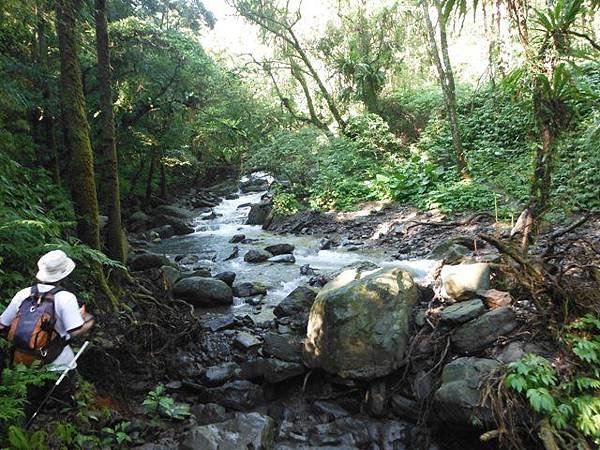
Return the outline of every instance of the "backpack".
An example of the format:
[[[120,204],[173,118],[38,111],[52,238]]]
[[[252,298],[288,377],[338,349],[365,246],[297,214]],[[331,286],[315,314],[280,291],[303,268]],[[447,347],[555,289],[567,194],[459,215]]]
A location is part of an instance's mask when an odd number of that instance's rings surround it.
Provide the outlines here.
[[[54,361],[60,354],[65,346],[65,342],[54,328],[57,320],[54,301],[55,295],[63,289],[56,287],[45,293],[40,293],[36,284],[31,289],[31,295],[21,303],[16,317],[11,323],[8,333],[7,339],[12,342],[13,364],[22,363],[29,366],[35,361],[41,361],[43,365]]]

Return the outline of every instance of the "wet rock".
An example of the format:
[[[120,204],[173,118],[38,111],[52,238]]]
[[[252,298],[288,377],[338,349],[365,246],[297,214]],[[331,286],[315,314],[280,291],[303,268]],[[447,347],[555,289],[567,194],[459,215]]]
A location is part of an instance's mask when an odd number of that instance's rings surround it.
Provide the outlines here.
[[[240,189],[242,193],[260,192],[268,190],[269,186],[268,180],[257,178],[253,178],[249,180],[241,183],[240,184]]]
[[[206,385],[211,387],[216,386],[222,385],[231,380],[237,377],[241,373],[239,365],[233,362],[229,362],[216,366],[211,367],[206,371],[202,377],[202,382]]]
[[[264,296],[255,296],[253,297],[246,297],[244,300],[245,303],[250,305],[257,306],[262,304],[263,302]]]
[[[194,207],[199,208],[212,208],[218,205],[214,202],[206,198],[204,198],[200,197],[193,200]]]
[[[285,361],[273,358],[259,358],[242,364],[242,376],[246,379],[254,379],[263,378],[267,383],[274,384],[304,374],[306,371],[304,364]]]
[[[270,201],[262,201],[258,203],[254,203],[250,205],[250,210],[247,217],[246,224],[251,225],[264,225],[272,210],[272,205]]]
[[[149,232],[153,232],[157,234],[161,239],[166,239],[171,237],[175,235],[175,232],[172,225],[162,225],[164,226],[157,227],[150,230],[149,231]]]
[[[334,244],[332,240],[326,237],[323,237],[319,242],[319,249],[322,250],[330,250],[333,245]]]
[[[162,205],[154,208],[154,213],[158,215],[164,215],[182,219],[188,219],[191,217],[191,213],[188,211],[179,207],[171,205]]]
[[[454,348],[458,353],[471,353],[482,349],[496,341],[499,337],[507,334],[514,330],[519,324],[516,320],[514,311],[509,308],[500,308],[488,312],[477,318],[458,327],[452,334],[451,341]]]
[[[315,426],[311,431],[310,442],[313,445],[319,445],[334,446],[339,446],[344,449],[355,448],[373,448],[369,445],[376,444],[381,444],[382,440],[381,433],[383,429],[374,421],[365,421],[350,417],[344,417],[328,423]],[[400,437],[390,445],[389,440],[393,438],[391,433],[386,433],[388,443],[385,448],[392,449],[401,447],[403,436]],[[401,423],[389,420],[388,425],[397,424],[400,429],[404,428]]]
[[[312,409],[316,414],[323,415],[327,416],[329,420],[332,420],[350,416],[349,412],[340,406],[334,403],[318,400],[320,401],[315,401],[312,405]]]
[[[226,315],[218,316],[203,323],[203,327],[208,329],[213,332],[233,327],[235,323],[235,319],[232,313]]]
[[[272,254],[263,250],[256,249],[252,249],[247,252],[244,256],[244,261],[251,263],[258,263],[266,261],[273,256]]]
[[[237,258],[239,254],[239,248],[236,244],[232,249],[231,253],[223,260],[226,261],[231,260]]]
[[[474,295],[477,291],[488,289],[489,285],[490,269],[488,263],[478,263],[474,264],[445,265],[442,269],[441,276],[443,289],[446,295],[456,300],[461,300]]]
[[[428,259],[444,260],[449,263],[454,263],[459,261],[466,255],[470,252],[470,249],[460,244],[455,243],[451,241],[447,241],[438,245],[432,250],[428,256]]]
[[[244,234],[235,234],[228,242],[234,244],[242,242],[246,237]]]
[[[173,287],[173,296],[186,301],[195,306],[204,307],[209,307],[221,305],[231,305],[233,302],[233,294],[231,288],[222,281],[216,279],[193,276],[194,277],[185,278],[177,282]]]
[[[419,292],[409,273],[396,268],[380,270],[359,280],[354,280],[341,287],[320,292],[312,306],[309,318],[307,337],[304,349],[304,360],[309,367],[321,368],[330,373],[337,374],[344,378],[363,379],[371,379],[384,376],[395,370],[402,359],[407,345],[409,334],[409,325],[413,307],[419,298]]]
[[[283,254],[281,255],[275,256],[268,259],[269,262],[276,263],[292,263],[292,264],[296,262],[294,255],[290,254]]]
[[[207,402],[215,403],[225,407],[241,411],[249,410],[264,402],[264,397],[262,389],[257,385],[251,382],[244,380],[238,380],[216,387],[209,388],[197,386],[197,390],[201,398]]]
[[[477,299],[461,302],[446,307],[441,313],[441,321],[451,324],[457,324],[466,322],[479,316],[485,311],[485,308],[482,301]]]
[[[235,339],[234,343],[239,347],[246,350],[260,345],[263,343],[259,338],[252,334],[247,332],[239,332]]]
[[[266,251],[276,256],[278,255],[291,254],[292,254],[295,249],[295,246],[290,244],[284,243],[279,243],[281,244],[276,244],[266,247],[265,250]]]
[[[474,423],[472,419],[476,417],[485,423],[491,419],[490,412],[485,408],[479,408],[480,398],[480,384],[484,376],[500,365],[496,360],[468,357],[463,357],[455,360],[445,366],[442,375],[442,384],[435,394],[434,399],[434,409],[441,420],[460,425],[470,425]]]
[[[230,193],[225,196],[225,199],[230,200],[234,200],[240,198],[240,195],[236,193]]]
[[[205,214],[203,214],[200,216],[200,220],[212,220],[218,217],[218,216],[215,212],[211,210],[211,211]]]
[[[312,268],[311,268],[309,264],[305,264],[300,267],[300,275],[305,276],[314,275],[316,272],[316,270]]]
[[[203,425],[222,422],[226,421],[229,418],[225,408],[223,406],[211,403],[206,404],[196,404],[191,407],[191,412],[196,418],[196,423],[199,425]]]
[[[169,225],[172,227],[174,234],[179,235],[183,235],[188,234],[194,232],[194,230],[185,219],[180,218],[167,215],[159,215],[154,217],[152,222],[155,227],[160,227],[165,225]]]
[[[302,343],[300,339],[292,336],[285,336],[275,333],[267,333],[264,337],[264,341],[262,349],[263,354],[277,358],[285,361],[296,362],[301,362],[302,347]]]
[[[130,268],[134,271],[138,271],[152,269],[161,267],[168,264],[170,262],[163,256],[158,254],[147,252],[132,254],[128,260],[128,264]]]
[[[267,293],[267,289],[262,283],[254,282],[243,282],[245,283],[240,283],[234,286],[233,289],[234,295],[237,297],[250,297],[260,295],[264,295]]]
[[[225,271],[226,272],[222,272],[215,275],[214,278],[222,281],[228,285],[228,286],[232,287],[236,277],[236,273],[235,272]]]
[[[326,276],[322,275],[317,275],[310,278],[308,284],[313,287],[317,287],[319,288],[324,286],[330,281]]]
[[[268,450],[272,449],[277,430],[275,421],[271,418],[256,412],[244,414],[237,413],[235,418],[221,423],[199,426],[192,428],[185,437],[179,447],[180,450],[236,450],[245,449]]]
[[[283,300],[275,307],[274,312],[275,316],[280,317],[293,316],[299,313],[307,313],[310,309],[317,295],[315,291],[305,286],[300,286],[295,289]]]
[[[206,268],[199,268],[199,269],[188,271],[181,273],[181,278],[197,277],[210,278],[212,277],[210,270]]]

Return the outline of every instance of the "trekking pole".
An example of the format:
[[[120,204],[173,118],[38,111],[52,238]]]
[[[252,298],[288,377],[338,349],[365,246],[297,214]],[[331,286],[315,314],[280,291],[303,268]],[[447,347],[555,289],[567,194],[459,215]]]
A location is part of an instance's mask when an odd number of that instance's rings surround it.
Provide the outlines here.
[[[54,384],[38,407],[37,409],[27,422],[25,426],[25,430],[28,430],[41,410],[50,398],[53,393],[63,380],[67,376],[68,372],[75,368],[75,365],[78,359],[85,350],[88,345],[89,345],[89,341],[85,341],[84,343],[67,367],[62,373],[61,375]]]

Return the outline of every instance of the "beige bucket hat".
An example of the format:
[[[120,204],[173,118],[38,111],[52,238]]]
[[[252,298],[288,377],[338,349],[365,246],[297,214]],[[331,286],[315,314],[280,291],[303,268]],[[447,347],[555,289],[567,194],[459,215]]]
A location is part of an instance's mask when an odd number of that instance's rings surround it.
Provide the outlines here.
[[[56,282],[68,276],[74,269],[76,265],[74,261],[67,256],[62,250],[55,250],[47,253],[40,258],[37,264],[39,269],[38,274],[37,272],[36,277],[39,281],[46,282]]]

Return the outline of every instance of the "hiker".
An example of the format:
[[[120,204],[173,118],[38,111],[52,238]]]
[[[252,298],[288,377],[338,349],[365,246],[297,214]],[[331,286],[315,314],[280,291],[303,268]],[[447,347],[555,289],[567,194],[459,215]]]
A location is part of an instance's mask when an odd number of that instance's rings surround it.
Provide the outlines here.
[[[94,324],[93,317],[78,305],[75,295],[56,285],[71,273],[75,267],[75,263],[62,250],[56,250],[43,255],[38,262],[37,284],[19,291],[12,299],[5,311],[0,316],[0,333],[12,342],[11,357],[12,364],[20,364],[30,365],[35,361],[39,361],[51,371],[63,371],[75,357],[73,351],[68,344],[71,338],[86,334]]]

